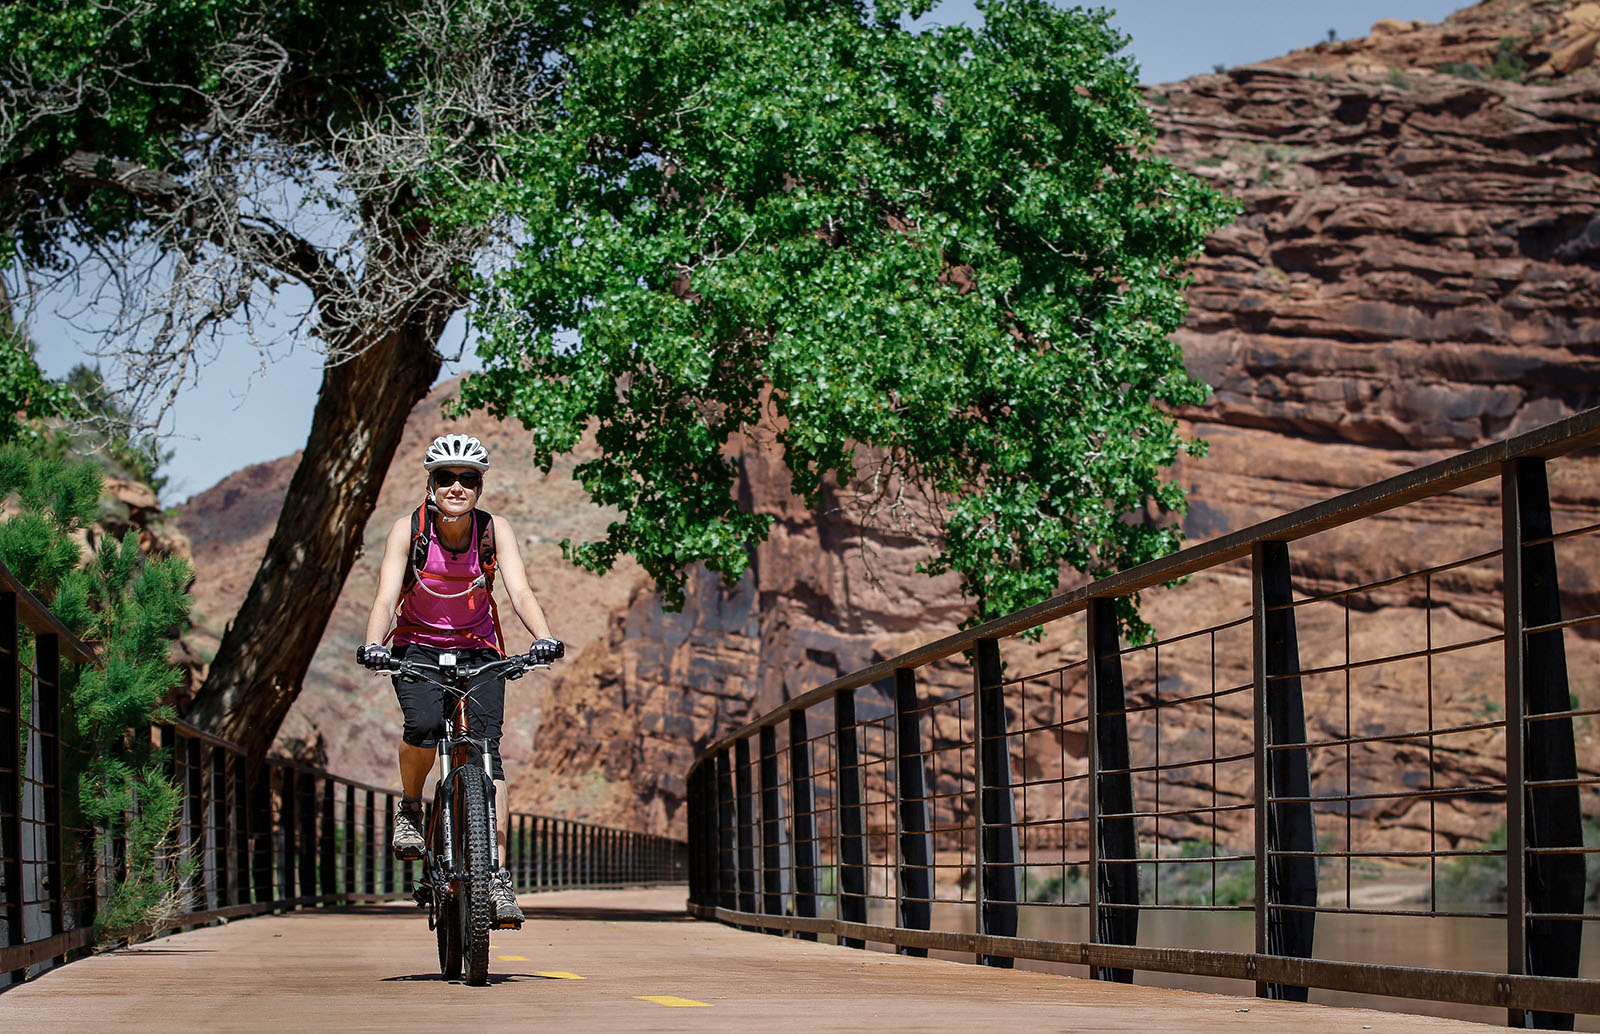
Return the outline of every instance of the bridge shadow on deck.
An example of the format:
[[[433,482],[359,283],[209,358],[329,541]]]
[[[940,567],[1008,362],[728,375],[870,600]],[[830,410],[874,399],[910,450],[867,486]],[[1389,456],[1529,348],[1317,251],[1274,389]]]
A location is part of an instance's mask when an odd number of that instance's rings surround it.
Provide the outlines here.
[[[527,897],[522,898],[526,919],[531,922],[545,920],[591,922],[691,922],[696,921],[686,911],[674,908],[643,908],[635,906],[608,906],[601,904],[541,904],[536,894],[530,904]],[[307,918],[329,914],[391,918],[420,916],[424,912],[412,902],[395,902],[336,906],[285,913],[289,916]]]
[[[536,900],[533,904],[523,906],[527,921],[551,920],[614,922],[691,922],[696,921],[686,911],[675,909],[655,909],[628,907],[541,905]]]
[[[489,986],[527,982],[554,982],[561,979],[534,973],[500,972],[491,971],[488,975],[487,982]],[[379,978],[380,983],[412,982],[445,983],[467,986],[463,980],[445,980],[438,971],[426,973],[397,975]]]

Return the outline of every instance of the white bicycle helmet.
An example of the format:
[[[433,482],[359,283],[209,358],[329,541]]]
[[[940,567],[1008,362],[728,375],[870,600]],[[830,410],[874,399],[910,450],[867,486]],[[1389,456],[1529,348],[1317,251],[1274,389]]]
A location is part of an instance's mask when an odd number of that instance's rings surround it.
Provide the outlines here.
[[[462,434],[450,434],[436,437],[425,452],[424,469],[429,472],[440,467],[470,467],[485,472],[490,466],[487,450],[476,437]]]

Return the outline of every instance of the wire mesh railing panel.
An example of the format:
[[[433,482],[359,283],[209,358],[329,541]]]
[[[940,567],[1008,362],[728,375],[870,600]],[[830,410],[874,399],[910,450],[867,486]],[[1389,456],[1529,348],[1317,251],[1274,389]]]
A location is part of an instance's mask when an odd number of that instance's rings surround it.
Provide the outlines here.
[[[1600,441],[1600,410],[1361,489],[1101,581],[821,685],[724,739],[697,766],[715,764],[776,723],[829,724],[831,742],[834,872],[840,884],[834,914],[769,920],[768,928],[967,955],[997,966],[1022,958],[1125,981],[1142,969],[1176,980],[1244,981],[1271,997],[1394,995],[1419,1008],[1543,1026],[1568,1013],[1600,1013],[1600,987],[1581,952],[1581,928],[1600,912],[1587,872],[1600,870],[1600,695],[1600,493],[1595,492],[1596,455],[1569,456]],[[736,902],[695,893],[700,913],[744,923]],[[728,836],[711,812],[690,838]],[[1134,593],[1145,628],[1127,623]]]
[[[1019,720],[1012,737],[1016,765],[1020,854],[1019,899],[1026,906],[1020,925],[1036,931],[1047,927],[1088,928],[1082,916],[1068,915],[1088,907],[1089,809],[1087,682],[1086,661],[1077,660],[1017,681],[1010,689],[1021,702]]]
[[[920,697],[915,710],[926,779],[924,798],[926,802],[931,900],[930,921],[934,929],[970,929],[977,892],[975,869],[977,858],[977,832],[974,803],[976,791],[973,743],[975,720],[971,691],[949,691],[929,686],[930,693]]]
[[[896,750],[892,703],[878,687],[871,687],[858,694],[857,720],[854,729],[857,740],[858,761],[855,775],[859,783],[865,877],[863,887],[867,922],[894,923],[899,895],[898,871],[896,867],[898,825],[896,779]],[[851,772],[841,772],[841,778],[849,779]]]

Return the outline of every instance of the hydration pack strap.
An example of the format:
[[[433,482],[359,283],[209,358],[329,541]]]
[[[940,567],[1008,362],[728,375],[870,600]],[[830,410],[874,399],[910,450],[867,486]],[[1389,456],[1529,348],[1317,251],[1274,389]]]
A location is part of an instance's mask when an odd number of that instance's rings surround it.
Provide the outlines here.
[[[481,585],[487,593],[496,637],[500,644],[504,642],[497,604],[493,593],[497,568],[494,521],[492,515],[475,508],[472,513],[477,539],[480,574],[460,593],[446,594],[435,591],[425,584],[418,574],[425,568],[433,531],[433,518],[438,509],[426,495],[424,501],[411,515],[411,547],[400,597],[395,609],[396,627],[383,639],[386,645],[401,631],[412,632],[437,633],[437,629],[415,626],[406,626],[398,624],[405,598],[417,588],[436,598],[453,599],[468,595]],[[467,631],[459,633],[473,639],[505,656],[503,647]]]

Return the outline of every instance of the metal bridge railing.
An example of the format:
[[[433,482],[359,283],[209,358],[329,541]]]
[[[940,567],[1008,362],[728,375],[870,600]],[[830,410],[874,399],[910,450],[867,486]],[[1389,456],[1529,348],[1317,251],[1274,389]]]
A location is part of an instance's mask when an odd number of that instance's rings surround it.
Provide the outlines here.
[[[251,766],[241,748],[182,722],[152,727],[182,799],[173,854],[161,862],[185,874],[169,909],[139,934],[148,935],[285,909],[409,898],[418,869],[414,862],[397,862],[388,850],[399,793],[279,757]],[[94,945],[94,919],[111,879],[125,872],[124,845],[70,821],[75,749],[71,731],[62,732],[62,663],[93,664],[96,657],[0,564],[0,988],[24,979],[31,967],[62,963]],[[522,891],[684,881],[687,870],[685,844],[662,836],[541,815],[513,812],[504,860]],[[24,664],[29,637],[33,660]]]
[[[1343,992],[1504,1009],[1514,1025],[1554,1026],[1600,1010],[1600,981],[1583,977],[1582,929],[1600,918],[1600,671],[1600,498],[1577,454],[1600,443],[1600,409],[1235,532],[860,670],[803,694],[711,746],[688,775],[691,910],[748,929],[894,946],[904,954],[960,953],[1000,967],[1025,958],[1124,982],[1137,970],[1246,982],[1260,996],[1337,1001]],[[1132,644],[1119,635],[1118,602],[1138,592],[1155,637]],[[1372,575],[1344,585],[1335,572],[1355,569]],[[1552,509],[1550,479],[1565,485]]]
[[[184,890],[188,909],[167,919],[158,931],[287,908],[410,898],[419,869],[417,863],[396,860],[389,850],[400,791],[354,781],[315,767],[280,758],[269,758],[252,774],[240,748],[182,722],[156,727],[185,800],[178,854],[194,864]],[[686,875],[685,845],[662,836],[541,815],[512,812],[503,862],[522,891],[682,881]]]

